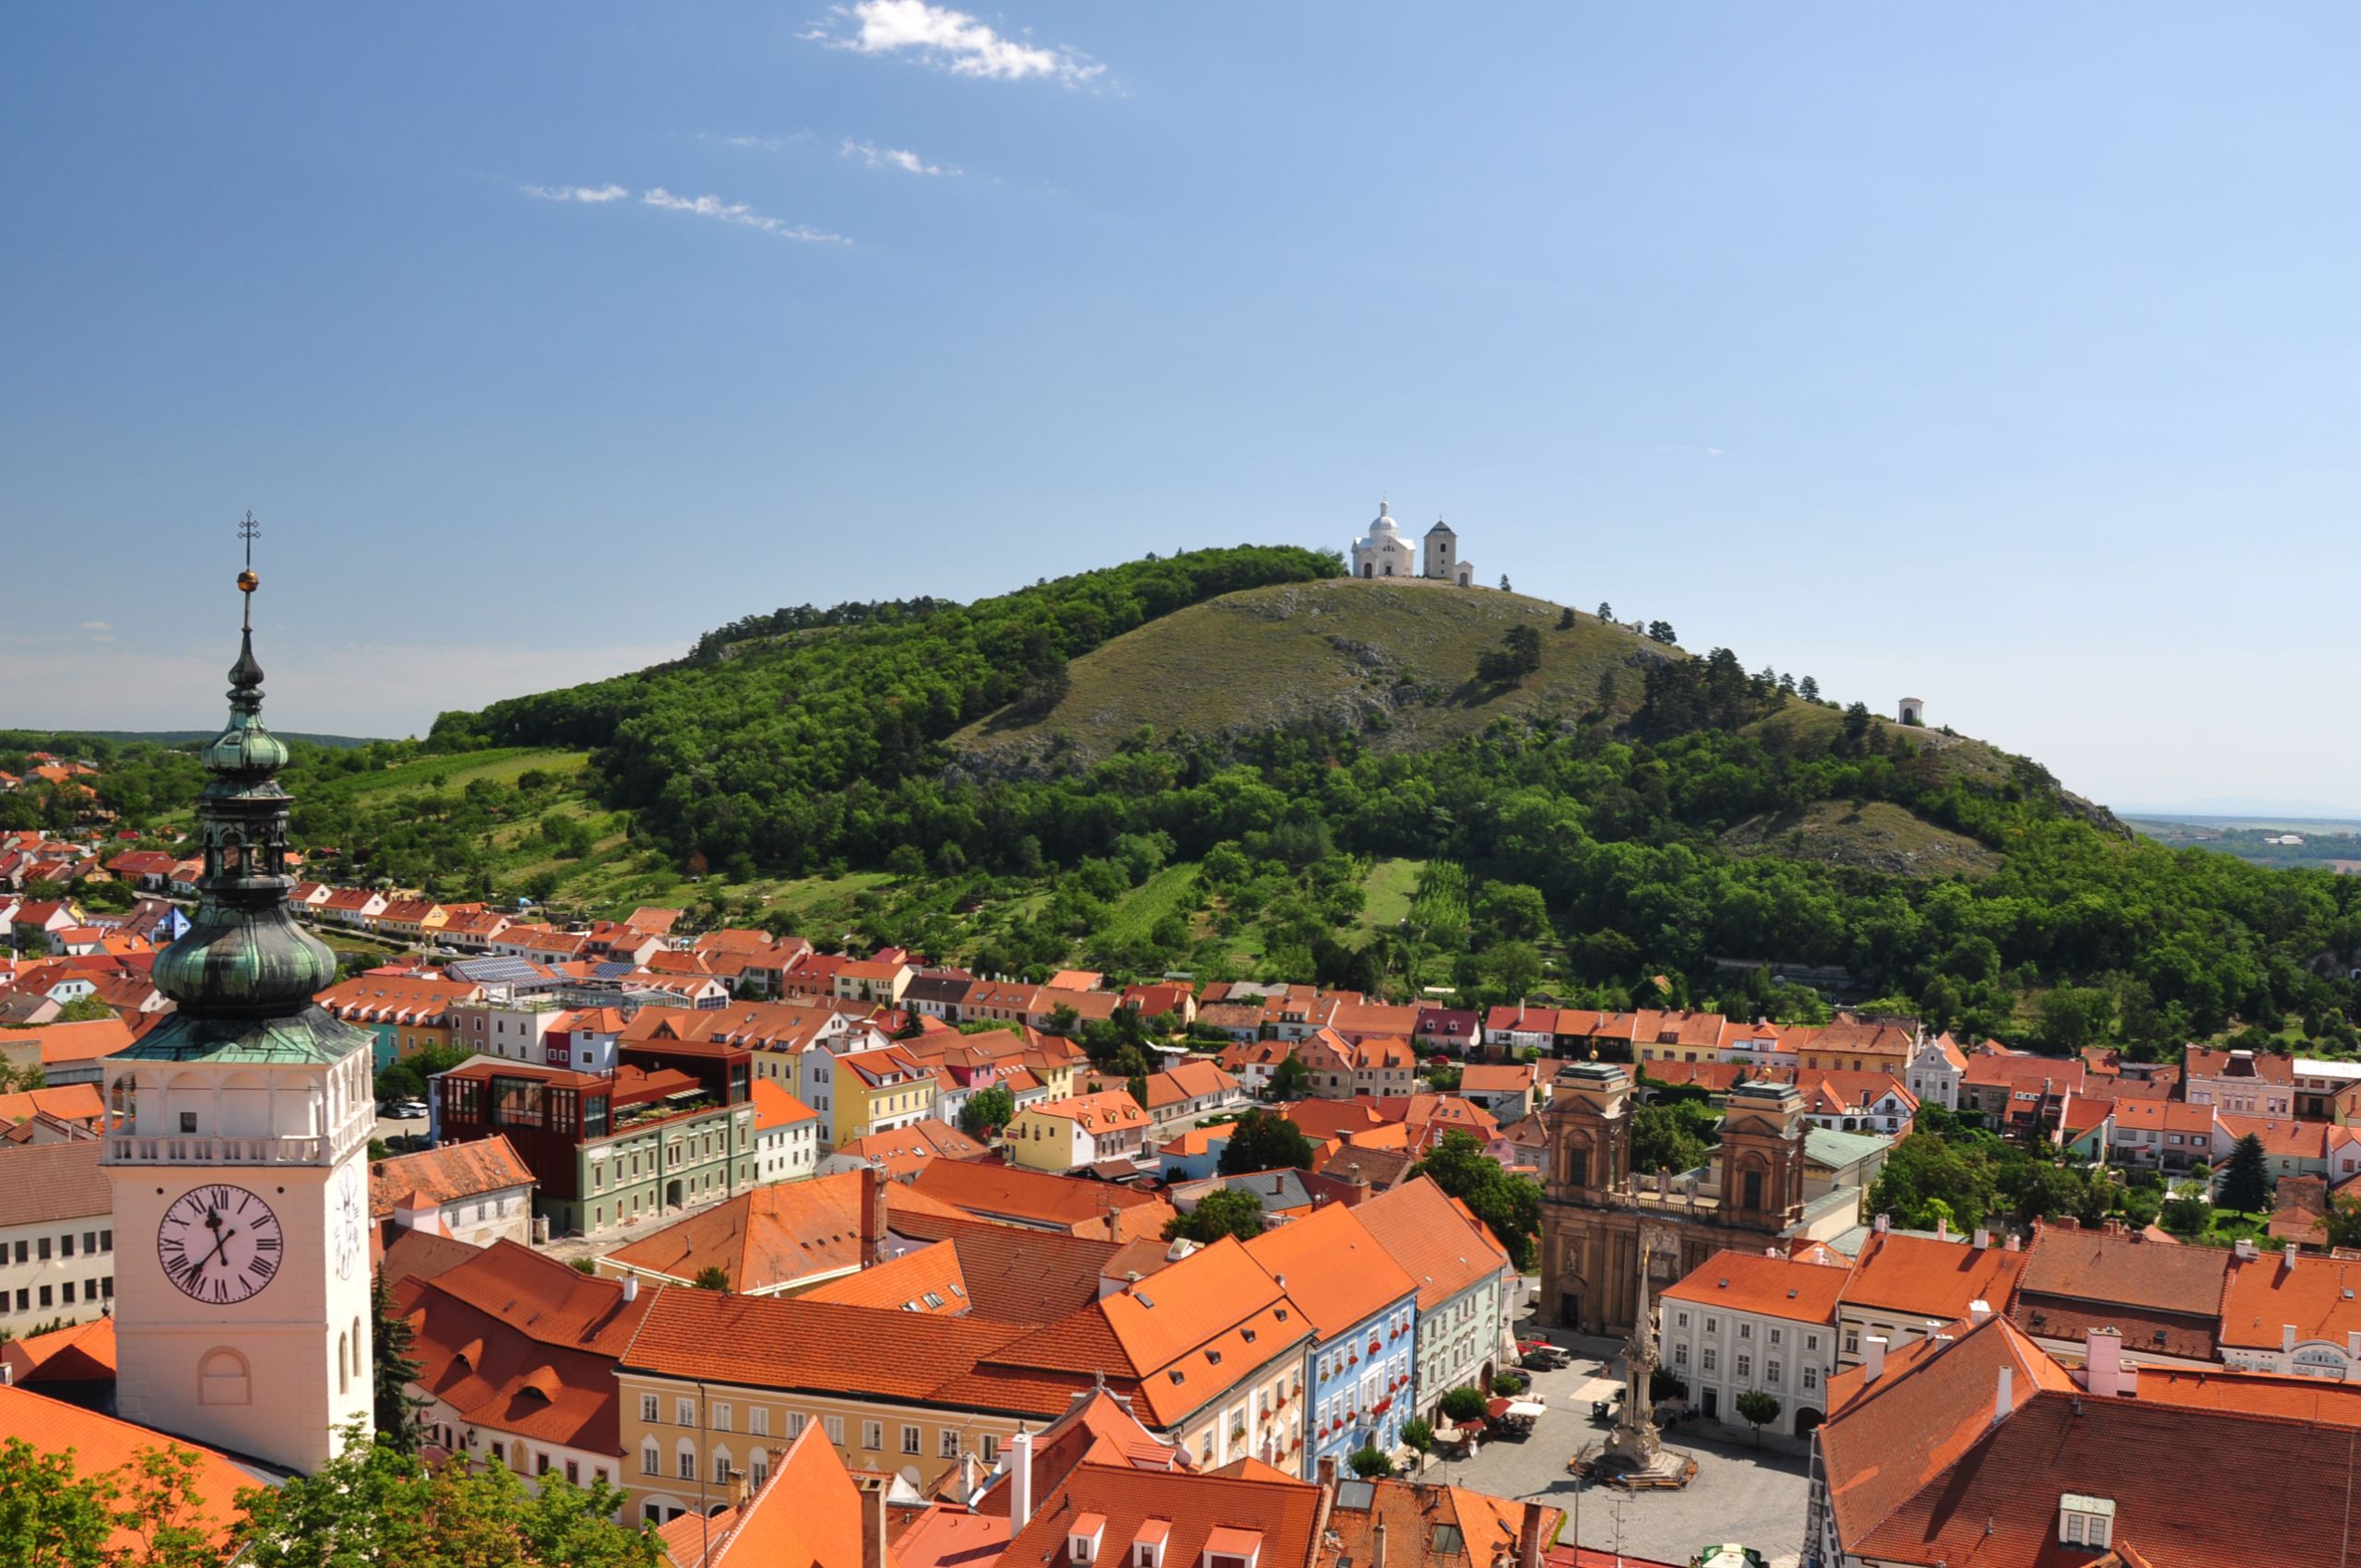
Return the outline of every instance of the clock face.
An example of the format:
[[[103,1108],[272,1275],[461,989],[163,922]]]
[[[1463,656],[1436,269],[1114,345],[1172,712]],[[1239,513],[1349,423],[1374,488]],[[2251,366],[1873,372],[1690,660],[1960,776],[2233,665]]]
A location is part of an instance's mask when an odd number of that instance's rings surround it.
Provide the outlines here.
[[[283,1261],[283,1237],[278,1218],[263,1199],[246,1189],[228,1184],[209,1184],[192,1189],[171,1206],[160,1225],[157,1241],[159,1258],[169,1279],[184,1293],[199,1301],[228,1305],[248,1300],[267,1286]]]
[[[349,1165],[339,1179],[334,1202],[333,1243],[335,1266],[339,1278],[349,1278],[359,1263],[363,1241],[363,1210],[359,1172]]]

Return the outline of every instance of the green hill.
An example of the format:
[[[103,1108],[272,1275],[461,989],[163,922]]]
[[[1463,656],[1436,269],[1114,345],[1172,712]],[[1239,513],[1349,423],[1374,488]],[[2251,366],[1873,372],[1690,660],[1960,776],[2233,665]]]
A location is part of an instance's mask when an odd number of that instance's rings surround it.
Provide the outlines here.
[[[1248,545],[1091,571],[962,605],[930,600],[784,609],[717,627],[682,660],[634,675],[443,716],[425,743],[308,754],[299,827],[337,842],[356,872],[433,883],[441,896],[554,894],[599,914],[641,900],[690,905],[703,918],[799,926],[822,942],[893,943],[1013,974],[1080,961],[1116,973],[1280,977],[1410,996],[1444,989],[1474,1004],[1536,992],[1610,1007],[1655,995],[1745,1012],[1797,1009],[1752,963],[1845,975],[1844,993],[1917,1009],[1932,1023],[2067,1049],[2097,1038],[2163,1049],[2248,1022],[2305,1028],[2322,1049],[2361,1048],[2350,966],[2361,953],[2361,878],[2270,870],[2139,840],[2026,757],[1795,695],[1803,685],[1716,647],[1694,655],[1515,593],[1344,580],[1334,555]]]
[[[1003,763],[1045,756],[1061,740],[1086,760],[1104,755],[1144,726],[1204,736],[1240,736],[1275,728],[1338,728],[1368,731],[1369,744],[1384,750],[1422,749],[1473,732],[1496,719],[1576,714],[1595,705],[1602,676],[1613,675],[1622,711],[1637,704],[1642,671],[1678,653],[1585,612],[1561,631],[1562,608],[1522,594],[1434,585],[1333,578],[1240,591],[1182,609],[1112,639],[1069,665],[1070,690],[1045,713],[1004,712],[957,731],[950,744],[965,753]],[[1477,661],[1520,624],[1541,635],[1541,668],[1513,687],[1477,682]]]

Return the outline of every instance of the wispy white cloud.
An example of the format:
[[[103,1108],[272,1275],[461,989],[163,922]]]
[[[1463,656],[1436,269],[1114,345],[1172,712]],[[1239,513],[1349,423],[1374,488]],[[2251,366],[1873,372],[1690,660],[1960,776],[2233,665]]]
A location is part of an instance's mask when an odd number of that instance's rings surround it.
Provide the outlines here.
[[[813,133],[808,130],[801,130],[790,134],[779,135],[736,135],[718,136],[700,134],[698,139],[738,149],[777,153],[790,144],[812,140]]]
[[[882,147],[872,142],[847,137],[841,143],[841,156],[848,158],[860,158],[870,167],[894,169],[919,175],[957,175],[963,172],[955,166],[930,164],[924,161],[913,151]]]
[[[726,202],[712,194],[692,197],[674,195],[659,185],[642,193],[642,204],[663,210],[685,213],[751,228],[775,236],[807,243],[849,244],[853,242],[844,236],[763,214],[742,202]]]
[[[1041,45],[1003,35],[974,15],[925,0],[858,0],[850,6],[832,6],[828,18],[801,36],[827,46],[865,54],[905,55],[954,75],[1013,81],[1038,77],[1081,86],[1102,78],[1106,66],[1068,47]]]
[[[524,193],[538,199],[558,202],[577,202],[590,204],[602,204],[626,198],[631,193],[622,185],[610,184],[598,186],[569,185],[564,186],[522,185],[518,188]]]
[[[92,621],[80,624],[79,630],[92,641],[98,643],[113,643],[115,639],[109,624],[102,621]]]

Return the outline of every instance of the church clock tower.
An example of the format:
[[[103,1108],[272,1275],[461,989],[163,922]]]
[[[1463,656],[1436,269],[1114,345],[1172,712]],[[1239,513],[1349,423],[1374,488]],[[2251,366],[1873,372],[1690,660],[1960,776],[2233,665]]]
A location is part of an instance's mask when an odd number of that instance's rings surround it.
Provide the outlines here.
[[[201,755],[211,777],[197,805],[205,872],[190,929],[157,956],[152,980],[179,1005],[128,1049],[106,1061],[104,1167],[112,1185],[117,1253],[118,1407],[127,1420],[296,1470],[314,1470],[338,1449],[339,1427],[370,1420],[373,1407],[366,1152],[373,1119],[370,1034],[331,1016],[311,1000],[337,973],[332,952],[295,922],[286,902],[288,797],[275,778],[288,751],[260,722],[262,671],[252,652],[251,598],[257,585],[250,556],[237,584],[247,600],[241,654],[230,675],[230,722]]]

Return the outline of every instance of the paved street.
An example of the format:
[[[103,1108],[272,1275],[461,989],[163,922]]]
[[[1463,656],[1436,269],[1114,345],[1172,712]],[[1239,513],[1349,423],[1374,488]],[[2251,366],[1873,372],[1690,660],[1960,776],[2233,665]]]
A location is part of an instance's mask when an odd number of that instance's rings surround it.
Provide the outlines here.
[[[1589,1417],[1590,1400],[1611,1396],[1621,1377],[1619,1353],[1608,1376],[1599,1376],[1601,1359],[1619,1348],[1605,1340],[1560,1339],[1576,1356],[1572,1369],[1536,1375],[1535,1394],[1550,1410],[1525,1441],[1486,1443],[1468,1462],[1431,1465],[1426,1476],[1502,1496],[1536,1499],[1579,1514],[1580,1544],[1684,1564],[1704,1544],[1731,1542],[1753,1546],[1776,1568],[1795,1568],[1799,1560],[1807,1488],[1805,1458],[1756,1449],[1743,1437],[1733,1443],[1698,1437],[1693,1427],[1667,1433],[1667,1443],[1699,1461],[1698,1478],[1682,1492],[1629,1494],[1612,1487],[1577,1487],[1564,1467],[1573,1451],[1603,1443],[1609,1430]],[[1575,1539],[1571,1525],[1561,1540]]]

